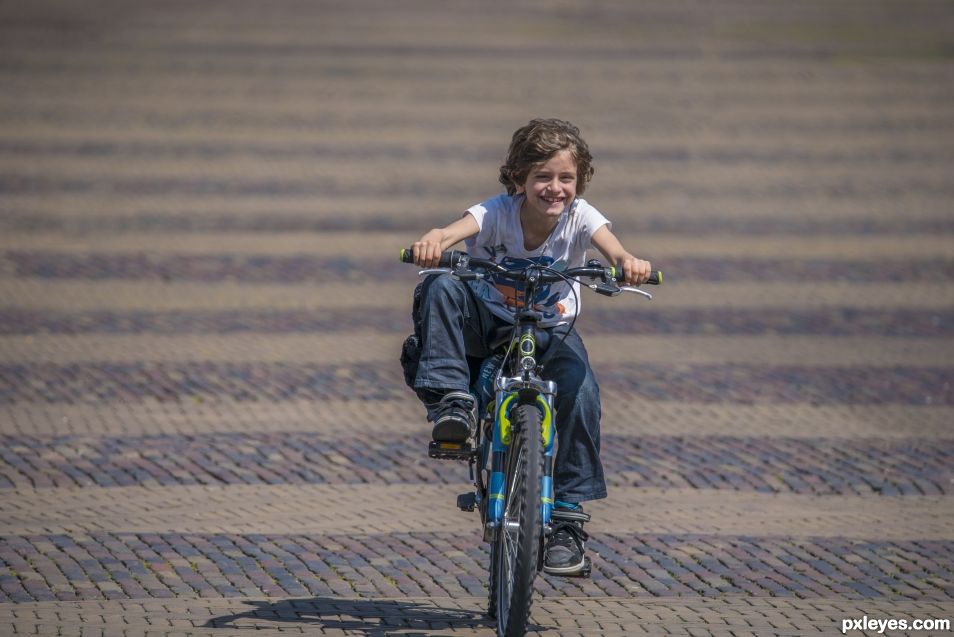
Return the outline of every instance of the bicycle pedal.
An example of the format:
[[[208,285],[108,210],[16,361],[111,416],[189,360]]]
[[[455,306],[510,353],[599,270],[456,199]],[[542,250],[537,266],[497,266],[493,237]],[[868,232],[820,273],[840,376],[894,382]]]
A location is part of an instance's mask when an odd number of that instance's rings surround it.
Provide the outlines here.
[[[457,506],[461,511],[470,512],[474,512],[477,502],[477,494],[473,491],[457,495]]]
[[[471,445],[466,442],[462,443],[430,441],[428,449],[428,455],[430,458],[468,461],[473,457],[473,450]]]
[[[583,578],[587,578],[591,576],[592,567],[592,563],[589,557],[584,557],[584,567],[580,572],[578,576]]]

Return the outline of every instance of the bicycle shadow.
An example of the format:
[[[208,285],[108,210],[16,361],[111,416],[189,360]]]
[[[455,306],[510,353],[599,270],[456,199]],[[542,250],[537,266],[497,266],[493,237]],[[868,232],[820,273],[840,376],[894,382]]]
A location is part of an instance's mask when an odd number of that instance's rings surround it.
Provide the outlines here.
[[[482,610],[473,610],[457,607],[440,607],[441,600],[349,599],[319,597],[311,599],[293,599],[274,601],[243,600],[251,607],[248,611],[211,618],[202,626],[208,628],[258,629],[273,627],[276,622],[298,622],[320,624],[322,628],[343,631],[350,634],[370,636],[399,635],[407,637],[414,635],[441,635],[440,631],[453,631],[487,629],[490,635],[493,631],[493,623]]]

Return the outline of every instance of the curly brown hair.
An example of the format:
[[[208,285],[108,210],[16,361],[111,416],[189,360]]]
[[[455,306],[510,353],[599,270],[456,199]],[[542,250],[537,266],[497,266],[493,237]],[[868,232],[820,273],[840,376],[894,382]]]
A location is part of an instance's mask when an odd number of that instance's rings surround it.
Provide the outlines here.
[[[500,167],[499,180],[506,188],[509,195],[516,194],[517,188],[524,185],[532,168],[546,162],[560,150],[569,150],[576,161],[577,169],[577,182],[576,193],[582,194],[595,172],[592,162],[592,157],[578,127],[564,120],[539,118],[532,120],[526,125],[514,132],[505,164]]]

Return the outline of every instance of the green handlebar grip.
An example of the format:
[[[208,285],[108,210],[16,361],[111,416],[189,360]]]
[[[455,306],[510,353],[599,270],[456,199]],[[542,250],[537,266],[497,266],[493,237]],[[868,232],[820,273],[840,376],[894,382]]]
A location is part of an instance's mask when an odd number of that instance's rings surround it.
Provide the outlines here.
[[[646,284],[657,285],[661,284],[663,279],[663,274],[661,270],[655,270],[650,273],[650,277],[646,282]],[[623,281],[623,272],[615,266],[611,266],[610,269],[612,274],[612,278],[619,282]]]

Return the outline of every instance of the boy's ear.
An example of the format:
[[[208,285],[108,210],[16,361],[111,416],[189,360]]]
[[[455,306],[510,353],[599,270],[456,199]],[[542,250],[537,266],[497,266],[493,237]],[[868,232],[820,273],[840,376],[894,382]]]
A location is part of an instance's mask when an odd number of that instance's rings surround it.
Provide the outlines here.
[[[518,194],[524,194],[525,192],[525,186],[523,185],[516,185],[515,189],[515,193]]]

